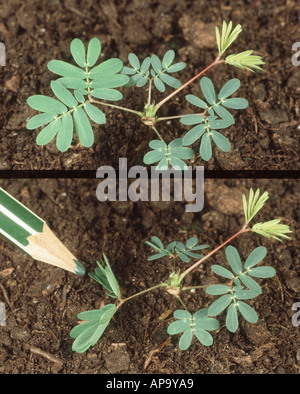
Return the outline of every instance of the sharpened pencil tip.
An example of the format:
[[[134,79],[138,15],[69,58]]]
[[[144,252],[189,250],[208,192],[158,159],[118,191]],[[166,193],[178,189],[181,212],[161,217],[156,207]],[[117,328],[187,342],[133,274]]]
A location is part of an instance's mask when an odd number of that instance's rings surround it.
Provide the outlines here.
[[[78,261],[74,259],[75,265],[76,263],[76,269],[75,267],[74,273],[79,276],[83,276],[85,273],[85,269],[82,264]]]

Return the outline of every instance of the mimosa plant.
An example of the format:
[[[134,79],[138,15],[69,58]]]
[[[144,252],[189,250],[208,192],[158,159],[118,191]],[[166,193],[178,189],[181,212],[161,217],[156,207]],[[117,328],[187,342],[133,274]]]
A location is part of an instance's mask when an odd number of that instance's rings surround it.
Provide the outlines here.
[[[242,31],[241,24],[232,29],[232,21],[227,24],[224,20],[221,32],[216,26],[217,56],[213,62],[183,84],[173,76],[185,68],[185,63],[181,62],[174,63],[175,54],[174,50],[168,50],[161,59],[155,54],[140,61],[136,54],[130,53],[128,57],[128,66],[124,66],[122,61],[117,58],[108,59],[96,65],[101,52],[101,44],[98,38],[91,39],[86,50],[84,43],[76,37],[71,43],[70,50],[76,65],[60,60],[51,60],[48,64],[48,69],[60,77],[50,83],[54,98],[43,95],[35,95],[28,98],[28,105],[41,113],[32,117],[26,125],[29,130],[43,127],[36,139],[37,145],[45,145],[55,138],[58,151],[65,152],[73,142],[74,127],[81,146],[88,148],[94,144],[94,134],[90,121],[102,125],[106,123],[106,117],[102,109],[108,107],[129,112],[137,116],[143,124],[151,128],[158,138],[149,142],[150,150],[144,157],[144,164],[157,163],[159,169],[171,167],[178,169],[186,169],[185,161],[193,158],[194,150],[188,147],[199,141],[199,154],[203,160],[208,161],[212,156],[212,141],[223,151],[228,152],[231,148],[231,143],[219,130],[225,129],[236,123],[230,110],[246,109],[248,102],[245,98],[231,97],[239,88],[240,80],[236,78],[226,81],[217,96],[213,81],[205,75],[200,81],[203,98],[188,94],[185,99],[197,109],[197,113],[164,117],[159,116],[159,109],[182,90],[215,66],[225,64],[250,71],[261,70],[262,60],[260,56],[254,55],[252,50],[229,55],[224,59],[224,54]],[[118,88],[135,86],[139,88],[143,87],[148,91],[143,108],[138,110],[117,105],[112,103],[120,100],[124,97]],[[156,126],[161,122],[178,118],[184,126],[194,126],[187,132],[183,132],[183,136],[167,143]],[[161,93],[165,92],[166,84],[175,90],[157,103],[152,101],[152,89],[156,88]]]

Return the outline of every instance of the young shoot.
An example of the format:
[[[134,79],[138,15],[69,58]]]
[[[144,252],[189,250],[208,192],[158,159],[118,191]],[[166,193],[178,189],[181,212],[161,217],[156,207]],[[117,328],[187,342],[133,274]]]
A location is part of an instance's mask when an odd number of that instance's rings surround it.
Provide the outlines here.
[[[179,349],[184,350],[189,348],[195,339],[205,346],[210,346],[214,343],[212,332],[217,330],[221,327],[217,317],[225,311],[225,328],[234,333],[238,330],[241,318],[250,323],[258,322],[258,314],[248,302],[262,294],[263,287],[259,279],[268,279],[274,277],[276,273],[275,268],[268,266],[267,249],[261,246],[247,252],[244,263],[238,250],[230,244],[232,240],[247,232],[255,233],[268,238],[281,239],[290,239],[288,235],[292,232],[287,225],[281,225],[279,219],[272,219],[263,223],[256,223],[252,228],[248,225],[253,218],[263,207],[270,196],[265,191],[261,196],[258,188],[255,193],[250,189],[248,200],[243,194],[243,205],[245,217],[245,222],[241,229],[224,242],[216,247],[205,255],[199,252],[210,247],[206,244],[200,244],[198,237],[192,236],[184,242],[175,240],[165,245],[156,235],[145,243],[154,250],[154,254],[150,255],[148,259],[150,263],[163,259],[167,262],[169,270],[165,281],[139,292],[123,298],[116,278],[105,254],[93,273],[89,274],[96,282],[103,286],[108,296],[113,299],[115,303],[108,303],[100,309],[82,312],[77,317],[84,322],[72,329],[70,335],[74,340],[72,349],[79,353],[85,352],[90,346],[94,346],[101,337],[109,323],[116,315],[119,308],[125,303],[156,289],[163,289],[172,297],[176,297],[183,309],[176,309],[173,315],[175,320],[168,327],[166,332],[170,335],[182,334],[179,341]],[[228,262],[228,267],[217,264],[211,266],[212,272],[221,278],[221,282],[209,285],[184,286],[184,278],[223,248]],[[204,290],[210,296],[217,297],[208,308],[201,308],[195,311],[189,311],[182,298],[182,293],[191,290]],[[261,265],[264,258],[266,263]]]
[[[102,48],[98,38],[91,39],[86,49],[84,43],[76,37],[70,44],[70,51],[75,64],[69,63],[62,60],[50,60],[47,66],[50,71],[59,76],[49,84],[55,98],[39,94],[29,97],[27,102],[30,107],[40,112],[27,121],[27,129],[31,130],[42,127],[36,139],[37,145],[42,146],[47,144],[55,138],[57,149],[61,152],[67,151],[74,141],[74,128],[81,146],[89,149],[94,143],[94,134],[91,123],[102,125],[106,124],[105,108],[109,107],[118,110],[126,111],[135,115],[143,125],[150,127],[159,140],[151,140],[149,144],[151,149],[144,157],[144,163],[150,165],[156,163],[158,168],[186,169],[186,160],[191,160],[195,153],[193,149],[187,147],[199,140],[199,156],[205,161],[210,160],[213,153],[212,142],[224,152],[230,152],[231,144],[221,131],[236,123],[230,110],[239,110],[247,108],[248,102],[245,98],[230,97],[240,87],[240,80],[235,78],[225,82],[217,97],[213,80],[203,75],[216,65],[225,64],[252,71],[262,70],[260,65],[264,64],[260,56],[252,55],[253,50],[247,50],[237,54],[232,54],[223,59],[222,57],[241,32],[241,26],[237,25],[232,31],[232,21],[227,24],[224,20],[221,33],[216,26],[216,37],[218,53],[214,61],[186,82],[182,84],[175,76],[187,66],[184,62],[174,62],[175,52],[170,48],[160,59],[155,53],[141,61],[135,53],[128,54],[128,66],[117,58],[107,59],[97,64]],[[159,109],[172,98],[202,76],[200,86],[204,99],[188,94],[185,99],[198,110],[195,114],[188,114],[159,117]],[[137,110],[114,104],[123,98],[120,88],[126,89],[134,86],[146,89],[145,103]],[[188,132],[183,132],[181,137],[166,142],[157,127],[161,121],[179,119],[184,126],[193,126]],[[167,86],[175,90],[156,103],[152,100],[153,89],[157,89],[159,93],[164,93]]]

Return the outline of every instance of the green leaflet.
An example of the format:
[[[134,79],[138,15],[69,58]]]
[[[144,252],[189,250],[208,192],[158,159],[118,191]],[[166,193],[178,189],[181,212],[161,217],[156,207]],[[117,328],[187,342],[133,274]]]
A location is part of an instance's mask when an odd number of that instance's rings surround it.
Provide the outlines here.
[[[47,66],[49,70],[58,75],[65,77],[69,77],[73,78],[84,79],[86,78],[86,74],[83,69],[63,61],[59,60],[53,60],[49,61]]]
[[[95,123],[100,124],[105,124],[106,120],[104,113],[97,107],[89,103],[85,103],[84,108],[87,114]]]
[[[209,78],[205,77],[203,77],[200,82],[200,85],[204,96],[208,103],[212,105],[215,104],[216,100],[216,96],[214,87],[212,82]]]
[[[229,245],[226,249],[226,257],[229,263],[231,268],[234,272],[234,273],[238,275],[241,273],[242,273],[242,265],[240,257],[238,252],[237,249]],[[245,268],[247,268],[246,265],[245,263]]]
[[[185,63],[181,62],[173,64],[172,63],[175,57],[175,52],[172,50],[168,50],[164,55],[162,61],[160,59],[157,55],[153,54],[151,57],[147,57],[141,62],[135,54],[131,53],[128,56],[128,60],[131,67],[126,66],[122,68],[122,73],[130,76],[130,80],[125,86],[127,87],[135,85],[138,87],[144,86],[150,79],[152,76],[154,85],[161,93],[166,90],[165,84],[175,89],[179,88],[181,85],[180,81],[172,76],[168,75],[168,73],[174,73],[180,71],[185,67]]]
[[[226,98],[230,96],[236,91],[239,89],[240,85],[240,80],[235,78],[234,78],[225,83],[225,84],[221,89],[218,95],[218,99],[221,100]]]
[[[246,197],[243,193],[243,206],[245,217],[246,224],[247,223],[249,223],[257,213],[260,209],[261,210],[265,203],[267,201],[269,197],[268,192],[264,192],[262,196],[260,197],[259,198],[260,193],[260,189],[256,189],[255,195],[253,189],[251,188],[249,192],[249,197],[247,203]]]
[[[217,45],[218,46],[219,56],[221,56],[236,39],[241,32],[242,30],[241,26],[239,23],[232,31],[232,23],[231,21],[227,24],[224,20],[222,26],[221,35],[218,27],[215,28]]]
[[[44,125],[52,121],[56,118],[56,114],[54,113],[42,113],[37,115],[36,115],[29,120],[27,124],[27,129],[34,129]]]
[[[36,142],[38,146],[42,146],[47,144],[55,137],[59,130],[61,125],[61,119],[56,119],[50,123],[44,128],[41,130],[36,139]]]
[[[80,67],[84,67],[86,64],[86,58],[85,47],[82,41],[76,38],[71,42],[70,49],[71,53],[75,61]]]
[[[170,255],[178,256],[182,261],[187,263],[190,262],[190,257],[200,259],[204,256],[195,252],[209,247],[209,245],[198,245],[198,237],[192,237],[187,240],[185,244],[181,242],[177,241],[173,241],[165,248],[162,242],[159,238],[155,236],[151,238],[151,242],[146,241],[147,244],[160,253],[158,253],[153,255],[148,258],[149,261],[158,259],[165,256]]]
[[[179,342],[179,347],[182,351],[188,349],[192,342],[193,336],[195,335],[199,342],[206,346],[211,346],[213,342],[213,339],[211,335],[208,331],[213,331],[219,328],[219,324],[218,320],[214,318],[208,317],[207,310],[206,308],[197,311],[193,316],[188,311],[182,310],[176,310],[174,313],[174,318],[178,319],[170,324],[168,327],[167,332],[170,335],[176,335],[182,332]]]
[[[115,101],[119,101],[124,96],[118,91],[113,89],[105,88],[96,88],[91,91],[91,95],[96,98],[99,98],[105,100]]]
[[[200,145],[200,149],[199,152],[202,159],[206,161],[209,161],[212,155],[211,138],[209,134],[207,133],[205,133],[202,137]]]
[[[172,141],[167,145],[163,142],[162,145],[158,140],[158,143],[150,142],[149,145],[153,150],[149,152],[144,156],[143,160],[145,164],[151,164],[159,162],[155,169],[166,170],[171,166],[176,170],[183,170],[188,168],[183,160],[188,160],[192,158],[194,153],[192,149],[184,147],[182,144],[182,140],[183,139],[179,138]]]
[[[218,148],[224,152],[229,152],[231,149],[231,145],[228,139],[222,134],[214,130],[211,130],[211,135],[212,139],[218,147]]]
[[[87,53],[87,57],[86,62],[88,67],[93,67],[97,61],[100,55],[101,51],[101,44],[99,40],[95,37],[91,39],[88,45]]]
[[[89,276],[93,278],[94,280],[100,284],[105,287],[108,292],[107,294],[111,297],[116,298],[120,298],[120,289],[118,283],[112,270],[108,260],[105,254],[103,254],[103,260],[97,261],[98,267],[95,269],[94,273],[89,273]]]
[[[99,310],[95,310],[91,311],[83,312],[78,315],[78,318],[82,320],[87,320],[73,328],[70,333],[70,336],[75,339],[72,346],[72,350],[78,353],[82,353],[86,351],[90,346],[94,346],[100,338],[108,325],[113,316],[117,310],[117,307],[113,304],[108,304],[103,307]]]
[[[67,111],[67,107],[64,104],[57,100],[53,98],[41,95],[36,95],[29,97],[27,100],[28,105],[32,108],[38,111],[47,113],[51,113],[60,114]]]
[[[264,247],[258,247],[254,249],[247,258],[245,262],[245,267],[246,269],[251,268],[258,264],[267,254],[267,249]]]
[[[122,70],[123,66],[123,64],[121,60],[117,58],[113,58],[105,61],[100,64],[99,65],[92,68],[89,73],[89,77],[93,79],[99,79],[108,75],[112,75],[116,74]]]
[[[80,142],[83,146],[88,148],[92,146],[94,141],[94,136],[91,125],[86,114],[82,108],[81,107],[77,107],[74,111],[73,115],[76,132],[78,136]]]
[[[57,147],[61,152],[65,152],[69,147],[71,144],[73,136],[73,121],[72,117],[68,112],[61,120],[61,125],[58,132],[57,137],[56,143]]]
[[[235,332],[237,331],[239,324],[238,319],[237,306],[235,303],[231,303],[233,304],[230,304],[227,311],[226,320],[226,326],[229,331],[234,333]]]
[[[78,103],[74,96],[62,85],[58,82],[56,81],[52,81],[50,85],[53,92],[60,101],[61,101],[67,106],[71,108],[74,107],[76,107]]]

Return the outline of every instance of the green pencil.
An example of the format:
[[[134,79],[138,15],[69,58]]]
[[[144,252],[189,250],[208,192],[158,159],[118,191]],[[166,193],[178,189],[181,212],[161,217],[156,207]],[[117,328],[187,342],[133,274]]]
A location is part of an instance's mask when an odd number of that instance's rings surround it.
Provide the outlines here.
[[[40,261],[62,268],[80,276],[84,275],[85,271],[83,266],[54,234],[45,222],[13,197],[0,187],[0,234],[33,258]]]

